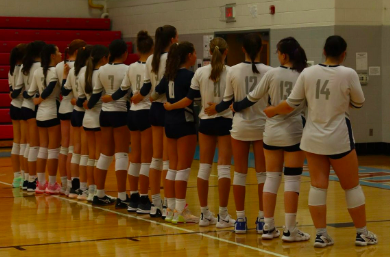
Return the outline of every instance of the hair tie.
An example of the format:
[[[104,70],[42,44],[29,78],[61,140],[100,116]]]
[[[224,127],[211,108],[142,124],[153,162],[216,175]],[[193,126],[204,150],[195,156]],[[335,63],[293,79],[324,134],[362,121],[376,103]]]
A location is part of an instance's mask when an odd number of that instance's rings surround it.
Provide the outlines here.
[[[176,43],[177,47],[179,44],[180,43]]]
[[[213,49],[219,50],[219,46],[215,46],[215,48]]]
[[[83,47],[83,50],[85,50],[85,47]]]

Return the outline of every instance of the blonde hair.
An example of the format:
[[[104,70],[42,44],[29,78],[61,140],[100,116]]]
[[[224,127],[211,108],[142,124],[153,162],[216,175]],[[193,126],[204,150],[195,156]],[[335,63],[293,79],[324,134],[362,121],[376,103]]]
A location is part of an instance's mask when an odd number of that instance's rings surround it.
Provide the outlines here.
[[[212,54],[211,64],[212,70],[209,78],[214,82],[218,82],[220,78],[220,76],[224,69],[225,63],[224,65],[223,59],[223,55],[226,50],[228,47],[227,43],[223,38],[217,37],[210,41],[210,50]]]

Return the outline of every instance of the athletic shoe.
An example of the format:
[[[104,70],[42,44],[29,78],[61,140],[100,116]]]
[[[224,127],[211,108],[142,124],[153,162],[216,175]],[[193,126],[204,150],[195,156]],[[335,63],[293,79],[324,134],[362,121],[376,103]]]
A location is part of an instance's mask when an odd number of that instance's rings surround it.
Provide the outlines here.
[[[95,195],[93,199],[92,205],[104,206],[114,204],[115,202],[115,200],[114,200],[110,197],[106,195],[104,197],[100,198],[96,195]]]
[[[25,190],[27,190],[28,182],[28,180],[24,180],[22,185],[22,189]]]
[[[208,211],[205,215],[205,213],[201,213],[201,215],[199,219],[199,226],[201,227],[205,227],[211,225],[215,225],[217,223],[217,219],[212,212]]]
[[[171,209],[167,208],[166,211],[165,221],[168,222],[172,222],[174,214],[174,213]]]
[[[184,223],[197,223],[199,222],[199,218],[191,214],[191,213],[187,207],[182,211],[184,212],[180,213],[176,210],[174,211],[174,215],[172,221],[173,224]]]
[[[126,193],[126,200],[122,200],[119,198],[116,199],[115,209],[128,209],[130,201],[130,199]]]
[[[66,188],[65,193],[64,191],[64,195],[69,196],[70,191],[71,187],[67,185]]]
[[[247,231],[247,221],[246,217],[244,218],[238,218],[236,221],[234,226],[235,228],[234,230],[236,234],[245,234]]]
[[[89,189],[88,194],[87,201],[89,202],[93,202],[93,199],[95,195],[96,191],[96,189],[92,188],[94,189]]]
[[[61,189],[60,185],[56,182],[57,183],[51,184],[53,185],[49,184],[48,185],[46,188],[45,192],[46,194],[55,195],[59,194]]]
[[[367,235],[359,233],[357,233],[355,243],[356,246],[361,246],[374,245],[378,243],[378,241],[377,236],[373,233],[369,231],[368,231]]]
[[[168,206],[164,205],[162,207],[162,218],[164,221],[167,215],[167,207]]]
[[[145,196],[141,196],[139,202],[137,210],[137,214],[150,214],[151,206],[151,202],[148,196],[147,195]]]
[[[81,195],[78,195],[77,199],[80,200],[85,200],[83,201],[87,200],[88,196],[88,189],[85,189],[84,192],[83,190]]]
[[[234,227],[236,221],[234,219],[233,220],[229,214],[224,218],[220,217],[219,213],[217,217],[218,221],[216,225],[216,228],[225,228]]]
[[[263,227],[263,230],[262,239],[268,240],[279,237],[280,235],[280,231],[274,227],[275,228],[269,229],[268,225],[265,224]]]
[[[135,193],[130,195],[130,199],[128,207],[128,212],[136,212],[138,208],[139,200],[140,202],[140,197],[139,193]]]
[[[293,242],[306,241],[310,239],[310,235],[301,231],[296,227],[292,230],[290,231],[283,227],[284,229],[283,233],[282,240],[286,242]]]
[[[83,192],[80,188],[73,190],[75,189],[71,188],[69,193],[68,197],[73,199],[77,199],[80,194],[81,196]]]
[[[258,216],[255,223],[256,225],[256,230],[258,234],[263,234],[264,222],[264,218],[259,219]]]
[[[45,193],[45,191],[48,185],[48,184],[47,180],[46,183],[42,185],[38,182],[40,181],[37,181],[35,192],[37,194],[41,194]]]
[[[27,192],[35,192],[35,190],[37,186],[37,178],[32,182],[28,182],[27,188]]]
[[[151,206],[150,215],[150,217],[154,217],[152,218],[158,217],[162,217],[162,212],[161,207],[157,206],[156,207],[153,203]]]
[[[13,183],[12,184],[13,188],[20,188],[22,183],[23,183],[23,179],[21,176],[13,179]]]
[[[334,243],[333,239],[327,234],[317,234],[316,237],[314,245],[314,247],[318,248],[322,248],[333,245]]]

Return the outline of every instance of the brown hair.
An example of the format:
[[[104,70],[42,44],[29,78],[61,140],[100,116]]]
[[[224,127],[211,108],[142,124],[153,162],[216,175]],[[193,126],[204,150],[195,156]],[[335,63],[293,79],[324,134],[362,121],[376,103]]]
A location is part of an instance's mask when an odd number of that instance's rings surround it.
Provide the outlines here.
[[[249,33],[244,36],[243,45],[244,48],[251,60],[253,73],[255,73],[260,74],[260,73],[257,68],[255,62],[257,55],[261,50],[262,46],[262,41],[261,36],[257,33]]]
[[[152,49],[154,45],[153,39],[152,38],[148,33],[147,31],[142,30],[138,32],[137,37],[137,47],[138,51],[142,54],[146,54],[150,52]]]
[[[165,78],[171,81],[175,79],[177,74],[177,72],[180,68],[180,66],[186,62],[188,54],[193,53],[194,53],[195,49],[193,44],[189,42],[185,41],[172,45],[168,54],[168,58],[167,60],[165,74]]]
[[[170,25],[165,25],[165,26],[157,28],[155,35],[155,45],[152,62],[152,72],[156,74],[158,73],[160,63],[161,55],[164,51],[170,44],[171,43],[171,39],[176,37],[177,33],[177,32],[176,28]]]
[[[108,57],[109,55],[109,49],[106,47],[102,45],[96,45],[92,47],[92,48],[90,56],[87,60],[86,64],[85,81],[85,91],[87,94],[91,94],[93,90],[92,79],[93,71],[95,67],[103,57]]]
[[[228,47],[227,43],[223,38],[217,37],[210,41],[210,50],[212,54],[211,64],[212,70],[209,78],[214,82],[218,82],[220,78],[220,76],[223,71],[225,64],[224,66],[223,59],[223,55],[226,50]]]
[[[10,74],[13,75],[15,67],[17,63],[18,62],[22,61],[26,51],[27,44],[18,44],[17,46],[13,48],[10,54],[10,61],[9,59],[10,65]]]
[[[78,39],[74,39],[65,50],[64,55],[64,60],[66,61],[68,56],[72,55],[78,50],[81,48],[86,46],[87,44],[84,40]]]

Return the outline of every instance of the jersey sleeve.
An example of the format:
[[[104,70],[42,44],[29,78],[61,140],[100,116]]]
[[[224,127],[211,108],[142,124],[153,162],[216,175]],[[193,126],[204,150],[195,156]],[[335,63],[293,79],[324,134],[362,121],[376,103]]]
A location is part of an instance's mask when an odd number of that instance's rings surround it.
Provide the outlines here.
[[[305,99],[304,79],[304,72],[302,72],[298,78],[292,91],[290,95],[287,99],[286,101],[289,106],[293,108],[295,108],[299,106]]]
[[[101,94],[103,92],[104,88],[102,82],[101,83],[100,73],[99,73],[95,84],[93,86],[93,94],[99,94],[99,93]]]
[[[234,96],[234,89],[232,85],[231,77],[230,72],[227,73],[226,82],[226,86],[223,98],[223,101],[228,102],[233,100]]]
[[[37,77],[36,74],[37,69],[34,73],[32,80],[32,82],[29,89],[27,93],[30,97],[34,96],[37,92],[38,94],[38,86],[36,80]]]
[[[126,91],[130,89],[131,89],[130,72],[130,68],[129,68],[125,75],[125,76],[120,87],[120,88],[122,91]]]
[[[14,90],[21,89],[24,87],[24,82],[22,68],[19,73],[18,77],[16,81],[16,86],[15,84]]]
[[[350,86],[350,103],[352,107],[357,108],[361,108],[363,105],[365,101],[364,92],[363,94],[362,88],[360,83],[359,78],[357,74],[354,70],[351,70],[350,81],[349,80]]]
[[[78,98],[86,98],[85,89],[85,76],[80,76],[78,79]]]
[[[256,102],[258,101],[265,96],[268,92],[269,91],[270,73],[266,73],[263,77],[259,83],[247,96],[248,100],[249,100],[252,102]]]

